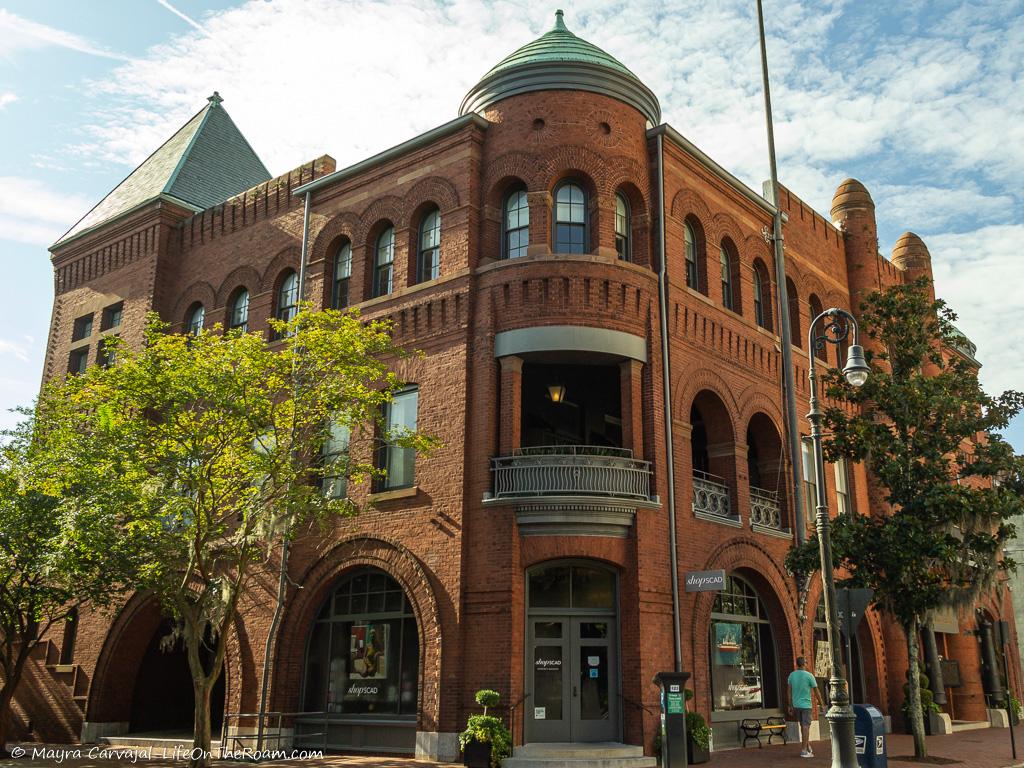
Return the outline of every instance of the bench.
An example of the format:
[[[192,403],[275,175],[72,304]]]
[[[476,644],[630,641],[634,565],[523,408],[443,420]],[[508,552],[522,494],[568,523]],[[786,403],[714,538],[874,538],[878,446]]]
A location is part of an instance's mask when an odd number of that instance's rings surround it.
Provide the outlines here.
[[[773,737],[781,737],[783,744],[787,743],[786,731],[787,727],[784,718],[776,716],[764,718],[748,718],[741,721],[740,728],[744,735],[742,745],[745,749],[748,741],[753,739],[757,741],[759,748],[763,747],[761,736],[767,736],[768,744],[771,745]]]

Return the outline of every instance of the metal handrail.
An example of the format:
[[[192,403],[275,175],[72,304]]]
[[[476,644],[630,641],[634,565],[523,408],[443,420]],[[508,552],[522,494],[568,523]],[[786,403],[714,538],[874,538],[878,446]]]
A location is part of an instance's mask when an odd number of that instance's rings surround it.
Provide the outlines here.
[[[725,487],[726,487],[726,480],[722,477],[705,471],[694,469],[693,472],[693,478]]]
[[[533,695],[530,693],[524,693],[516,702],[509,706],[511,743],[510,745],[511,751],[511,756],[515,757],[515,750],[516,732],[515,730],[516,718],[515,714],[519,706],[524,703],[526,699]]]
[[[270,721],[276,720],[276,724],[271,727],[276,728],[276,733],[271,734],[263,733],[263,740],[276,740],[277,750],[281,750],[281,742],[284,737],[282,725],[286,718],[326,716],[327,712],[272,712],[254,713],[234,712],[225,714],[221,731],[220,750],[220,756],[226,755],[229,738],[228,734],[230,722],[233,718],[236,722],[236,727],[240,726],[240,721],[245,718],[262,719]],[[245,747],[245,739],[256,738],[256,733],[244,735],[235,734],[230,737],[232,744],[236,749]],[[324,749],[326,749],[327,732],[325,728],[324,733],[303,734],[307,736],[323,736]]]
[[[609,449],[591,446],[548,446],[522,449],[510,456],[492,458],[492,470],[494,474],[494,499],[510,498],[556,496],[595,496],[650,501],[651,463],[632,458],[632,452],[625,449]],[[613,455],[604,452],[615,450]]]

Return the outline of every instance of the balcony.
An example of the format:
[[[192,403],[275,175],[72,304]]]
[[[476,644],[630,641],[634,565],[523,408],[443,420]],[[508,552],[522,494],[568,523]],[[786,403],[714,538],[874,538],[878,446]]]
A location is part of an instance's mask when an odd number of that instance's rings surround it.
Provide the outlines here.
[[[751,486],[750,491],[750,499],[751,507],[750,522],[752,530],[789,538],[790,530],[783,526],[781,506],[777,492]]]
[[[694,515],[699,518],[736,526],[741,525],[739,516],[733,513],[730,502],[730,494],[724,478],[694,469],[693,476],[693,507]]]
[[[649,462],[633,459],[631,450],[600,446],[571,445],[567,446],[540,446],[517,449],[512,455],[491,459],[495,490],[484,502],[490,505],[514,504],[521,535],[582,535],[623,536],[627,534],[637,508],[653,508],[660,505],[658,499],[651,495],[651,471]]]

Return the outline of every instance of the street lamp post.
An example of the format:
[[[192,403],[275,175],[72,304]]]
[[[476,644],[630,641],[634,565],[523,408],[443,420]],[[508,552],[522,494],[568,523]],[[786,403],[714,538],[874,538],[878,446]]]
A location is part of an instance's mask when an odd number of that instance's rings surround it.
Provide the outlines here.
[[[854,387],[862,386],[867,379],[869,371],[859,339],[859,329],[855,318],[847,311],[837,308],[830,308],[811,320],[808,336],[810,399],[808,418],[811,426],[816,484],[816,519],[831,670],[829,685],[831,706],[825,715],[830,725],[833,768],[857,768],[854,733],[855,716],[852,708],[847,680],[841,674],[841,652],[830,534],[830,522],[825,493],[825,482],[821,424],[823,415],[818,398],[816,372],[816,353],[828,344],[839,345],[848,338],[852,329],[853,338],[843,370],[847,382]],[[815,332],[818,322],[828,318],[820,335]]]

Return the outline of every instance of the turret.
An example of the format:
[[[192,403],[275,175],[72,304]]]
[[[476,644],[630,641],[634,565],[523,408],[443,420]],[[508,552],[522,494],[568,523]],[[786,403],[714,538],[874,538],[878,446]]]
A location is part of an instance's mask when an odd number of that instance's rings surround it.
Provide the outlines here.
[[[831,215],[833,223],[843,231],[847,264],[847,274],[851,299],[851,308],[856,311],[867,294],[879,287],[877,264],[878,244],[874,202],[865,186],[859,180],[848,178],[840,184],[832,200]]]
[[[927,277],[930,283],[933,279],[931,260],[928,248],[920,237],[914,233],[909,231],[901,235],[893,248],[891,261],[894,265],[905,273],[906,281],[911,282],[921,277]],[[929,289],[931,297],[935,297],[933,283]]]

